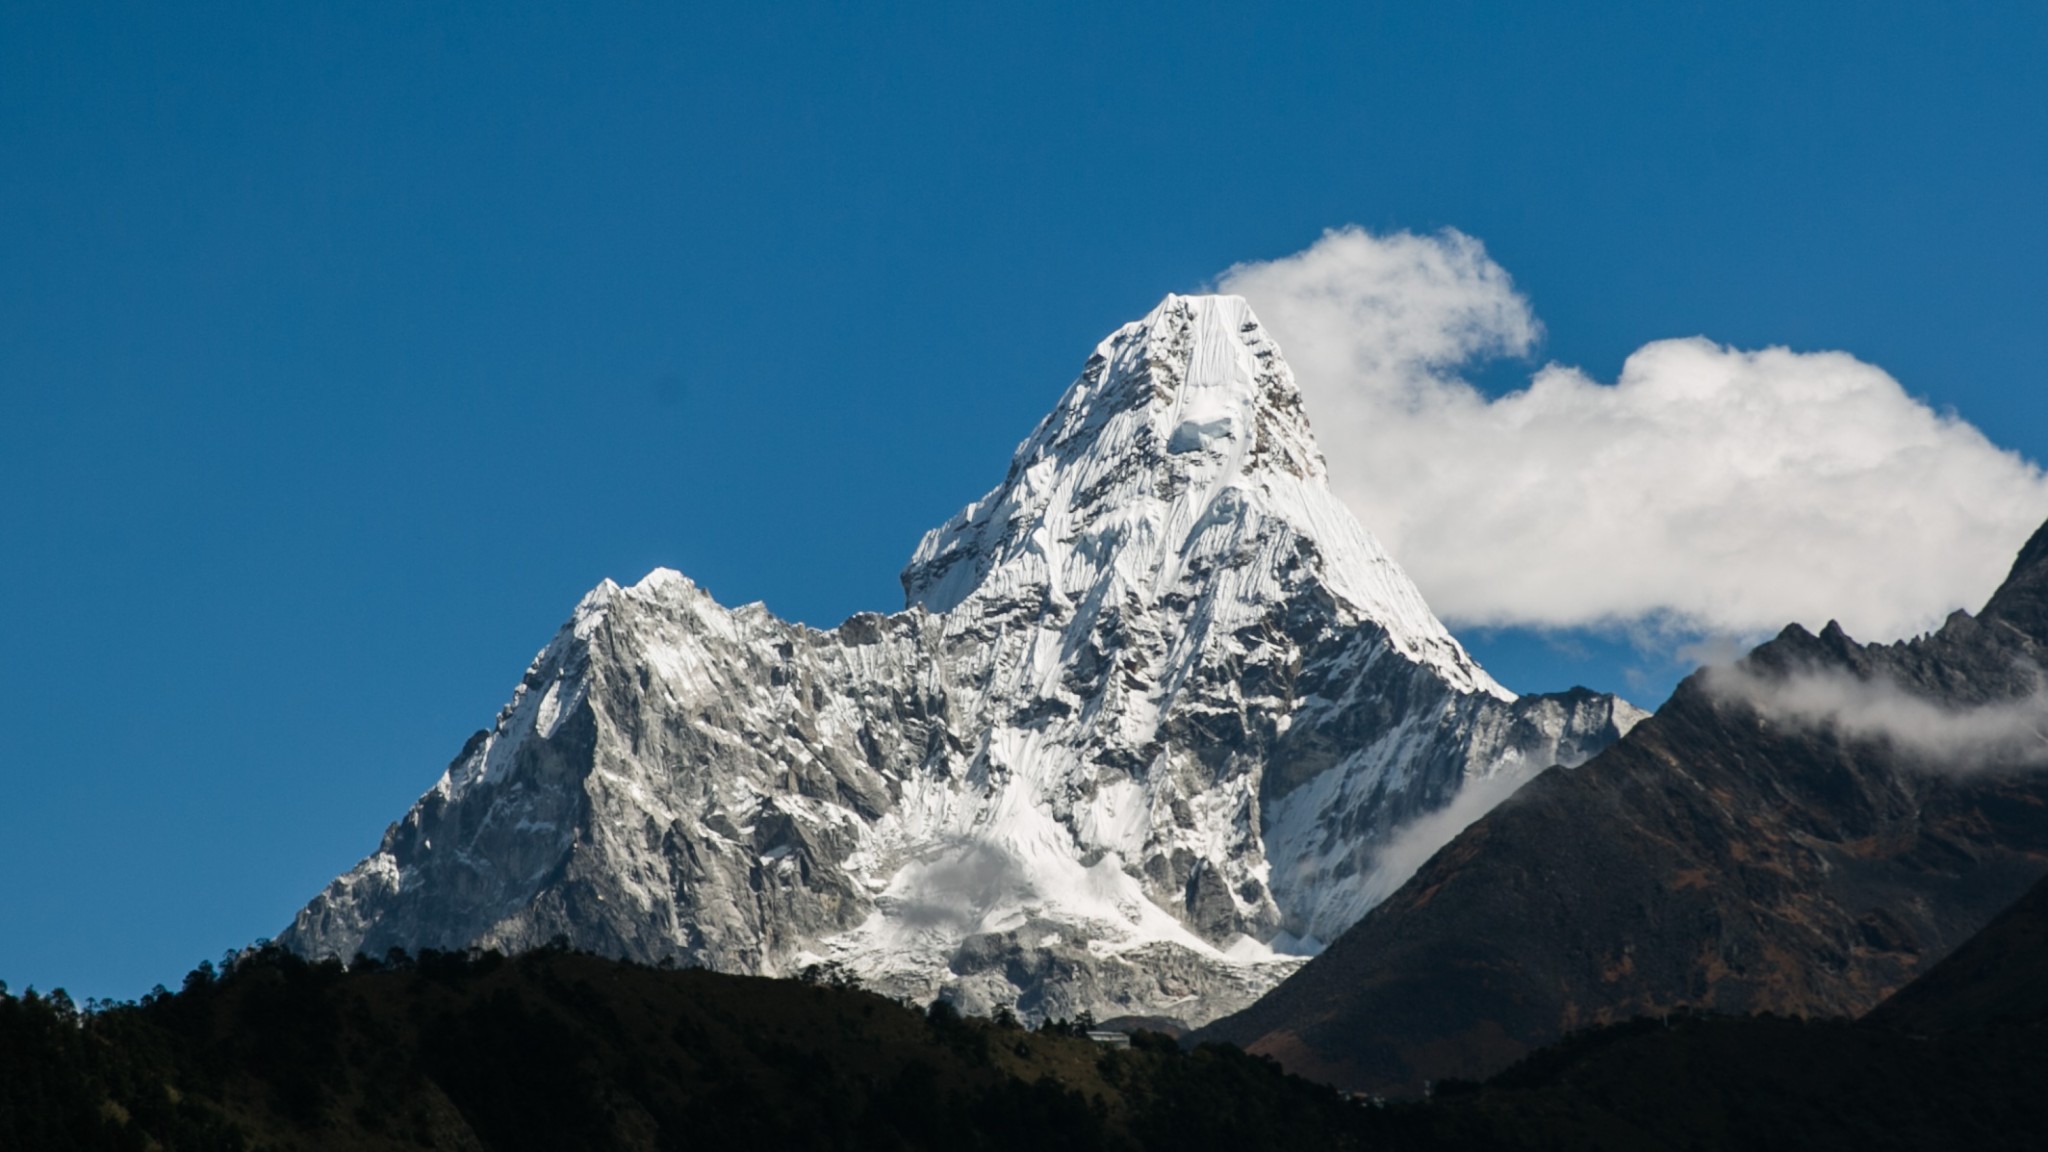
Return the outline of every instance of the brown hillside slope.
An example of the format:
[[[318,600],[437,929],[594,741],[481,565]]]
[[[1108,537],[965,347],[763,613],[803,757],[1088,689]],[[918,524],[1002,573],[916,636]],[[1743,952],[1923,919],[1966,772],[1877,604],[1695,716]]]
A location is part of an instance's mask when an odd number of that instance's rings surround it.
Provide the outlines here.
[[[1749,703],[1709,690],[1709,676],[1697,674],[1622,742],[1576,770],[1551,769],[1443,849],[1409,883],[1264,1000],[1196,1034],[1276,1056],[1291,1070],[1356,1089],[1416,1090],[1425,1079],[1484,1076],[1573,1029],[1687,1005],[1721,1012],[1853,1017],[1867,1011],[1988,922],[2048,869],[2048,772],[1981,768],[1824,725],[1772,720]],[[2048,631],[2048,527],[2023,549],[2010,577],[1976,619],[1959,612],[1936,634],[1896,645],[1858,645],[1832,624],[1817,636],[1795,626],[1749,655],[1740,666],[1767,685],[1818,672],[1861,683],[1888,682],[1924,700],[1957,710],[2035,699]]]

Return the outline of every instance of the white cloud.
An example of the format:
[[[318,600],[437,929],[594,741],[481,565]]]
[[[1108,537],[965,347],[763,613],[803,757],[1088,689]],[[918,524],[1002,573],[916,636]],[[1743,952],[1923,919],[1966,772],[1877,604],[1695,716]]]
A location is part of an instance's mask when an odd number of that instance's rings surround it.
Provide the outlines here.
[[[1466,828],[1498,806],[1533,777],[1506,773],[1485,777],[1468,778],[1447,806],[1423,815],[1400,827],[1375,853],[1363,883],[1364,899],[1361,907],[1376,907],[1412,878],[1426,862]]]
[[[1770,720],[1793,727],[1833,731],[1848,739],[1884,742],[1928,767],[1957,772],[2001,768],[2038,767],[2048,763],[2048,692],[2036,670],[2034,691],[2024,697],[1975,706],[1947,707],[1908,692],[1886,679],[1862,680],[1842,670],[1807,670],[1780,677],[1764,677],[1740,665],[1711,667],[1706,677],[1707,688],[1722,698],[1746,704]]]
[[[1235,266],[1219,277],[1219,290],[1247,296],[1294,366],[1338,491],[1416,579],[1434,608],[1453,624],[1562,628],[1640,624],[1698,633],[1754,635],[1796,620],[1814,627],[1833,617],[1867,640],[1908,635],[1987,598],[2032,530],[2048,515],[2048,476],[1957,417],[1933,411],[1886,373],[1845,353],[1730,349],[1701,338],[1658,340],[1635,351],[1611,385],[1559,364],[1537,371],[1525,389],[1492,399],[1458,378],[1458,368],[1481,358],[1528,353],[1541,331],[1527,303],[1478,241],[1458,233],[1377,235],[1347,227],[1288,258]]]

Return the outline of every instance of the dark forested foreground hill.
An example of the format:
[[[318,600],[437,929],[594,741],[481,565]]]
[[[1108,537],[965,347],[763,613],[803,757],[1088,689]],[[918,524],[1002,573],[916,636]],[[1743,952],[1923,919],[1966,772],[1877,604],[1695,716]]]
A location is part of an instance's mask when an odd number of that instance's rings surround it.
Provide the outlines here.
[[[1038,1031],[910,1008],[859,990],[695,971],[671,971],[547,950],[512,959],[429,956],[410,964],[349,971],[270,952],[141,1004],[81,1015],[59,998],[0,996],[0,1150],[457,1149],[487,1150],[796,1149],[1794,1149],[2035,1148],[2048,1124],[2048,954],[2039,937],[2048,885],[1901,998],[1908,1025],[1678,1015],[1597,1029],[1535,1054],[1487,1084],[1443,1083],[1431,1100],[1372,1105],[1283,1074],[1271,1061],[1222,1046],[1183,1052],[1163,1037],[1139,1034],[1131,1050],[1111,1051],[1057,1029]]]
[[[1113,1052],[1079,1036],[913,1009],[860,990],[689,970],[667,970],[545,949],[512,959],[429,954],[417,962],[346,971],[271,950],[240,962],[223,978],[196,972],[182,992],[86,1015],[50,998],[0,998],[0,1150],[127,1149],[762,1149],[1130,1149],[1362,1147],[1363,1109],[1233,1048],[1182,1053],[1169,1038],[1141,1035],[1131,1049]]]
[[[2048,878],[1956,951],[1858,1022],[1682,1014],[1596,1029],[1537,1052],[1484,1085],[1441,1084],[1431,1105],[1395,1110],[1397,1146],[1453,1148],[1730,1149],[1871,1152],[1887,1149],[2039,1149],[2048,1130],[2048,919]]]
[[[1978,1028],[1999,1028],[2048,1021],[2048,879],[2043,879],[1978,933],[1920,978],[1869,1014],[1870,1022],[1922,1034],[1932,1034]]]

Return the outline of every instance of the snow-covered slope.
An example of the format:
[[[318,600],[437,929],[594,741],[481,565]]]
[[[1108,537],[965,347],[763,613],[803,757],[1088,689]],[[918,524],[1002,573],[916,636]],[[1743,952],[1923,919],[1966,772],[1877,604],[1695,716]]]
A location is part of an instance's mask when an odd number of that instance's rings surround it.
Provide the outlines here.
[[[1168,296],[1149,316],[1114,333],[1015,456],[1002,485],[926,536],[904,573],[905,612],[854,617],[828,633],[782,622],[757,605],[728,611],[680,575],[661,569],[630,588],[601,584],[535,662],[492,730],[479,734],[373,855],[312,901],[282,938],[300,951],[346,955],[390,947],[531,946],[563,933],[579,945],[651,960],[670,957],[727,970],[776,973],[834,960],[894,993],[1043,1015],[1147,1013],[1201,1021],[1247,1004],[1390,888],[1371,874],[1392,829],[1445,807],[1466,783],[1584,759],[1641,715],[1618,699],[1585,693],[1517,700],[1472,661],[1381,547],[1331,494],[1289,370],[1241,298]]]

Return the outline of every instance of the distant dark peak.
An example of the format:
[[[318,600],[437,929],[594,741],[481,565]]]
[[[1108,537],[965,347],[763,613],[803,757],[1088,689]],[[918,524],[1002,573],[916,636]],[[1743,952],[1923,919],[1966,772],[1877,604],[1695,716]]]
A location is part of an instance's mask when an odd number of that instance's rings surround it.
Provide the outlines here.
[[[1775,644],[1781,643],[1796,647],[1811,646],[1818,638],[1801,624],[1791,623],[1784,627],[1778,636],[1770,643]]]
[[[1958,609],[1950,614],[1933,636],[1941,640],[1951,642],[1968,643],[1981,629],[1980,622],[1968,612]]]
[[[1830,620],[1817,636],[1799,624],[1788,624],[1778,635],[1735,661],[1735,669],[1768,682],[1823,672],[1847,673],[1863,680],[1884,674],[1883,646],[1865,646],[1854,639],[1835,621]],[[1699,686],[1714,697],[1713,670],[1709,667],[1687,680],[1702,680]],[[1672,700],[1679,700],[1680,694],[1675,692]]]
[[[1709,685],[1717,670],[1716,666],[1705,666],[1695,670],[1680,681],[1665,702],[1648,718],[1637,726],[1639,736],[1650,729],[1664,713],[1675,710],[1683,712],[1703,707],[1711,709],[1713,692]]]
[[[1841,627],[1838,621],[1830,619],[1817,638],[1830,655],[1843,660],[1854,660],[1861,650],[1861,646]]]
[[[1789,624],[1773,639],[1754,649],[1738,661],[1738,666],[1754,673],[1768,675],[1784,675],[1796,670],[1839,661],[1845,655],[1844,643],[1854,645],[1832,620],[1818,637],[1798,623]]]
[[[2048,642],[2048,524],[2043,524],[2023,547],[2005,581],[1991,598],[1980,615],[1981,622],[2007,624],[2037,642]]]

